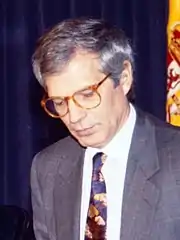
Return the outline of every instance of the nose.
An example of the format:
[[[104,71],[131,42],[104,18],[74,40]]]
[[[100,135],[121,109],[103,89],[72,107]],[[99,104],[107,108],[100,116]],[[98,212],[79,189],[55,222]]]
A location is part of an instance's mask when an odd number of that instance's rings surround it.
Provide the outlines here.
[[[76,123],[78,122],[86,116],[86,112],[85,109],[82,108],[76,105],[72,99],[70,99],[68,103],[69,114],[70,122],[72,123]]]

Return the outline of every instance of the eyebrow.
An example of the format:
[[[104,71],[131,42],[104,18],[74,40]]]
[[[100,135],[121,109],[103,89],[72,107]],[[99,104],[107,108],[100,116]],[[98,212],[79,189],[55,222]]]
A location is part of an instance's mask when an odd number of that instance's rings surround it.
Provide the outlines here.
[[[96,85],[101,81],[98,82],[91,85],[86,86],[81,89],[78,90],[74,92],[71,96],[75,94],[76,93],[81,92],[87,90],[91,87]],[[67,97],[70,97],[68,96],[58,96],[60,95],[56,96],[49,96],[48,93],[47,88],[45,91],[47,95],[48,98],[54,98],[59,97],[63,99]]]
[[[91,87],[96,85],[100,82],[102,81],[102,80],[98,82],[87,86],[81,89],[76,91],[76,92],[80,92],[86,90]]]
[[[96,83],[89,85],[75,92],[79,92],[87,89],[93,86],[97,85],[102,81],[107,78],[112,74],[110,73],[108,74],[102,79]]]
[[[71,96],[78,92],[81,92],[87,90],[87,89],[96,85],[97,85],[106,78],[107,78],[112,74],[110,73],[108,74],[102,79],[96,83],[89,85],[86,86],[81,89],[78,90],[74,92]],[[54,98],[59,97],[63,99],[67,97],[70,97],[68,96],[49,96],[47,91],[46,89],[46,93],[49,99],[50,98]]]

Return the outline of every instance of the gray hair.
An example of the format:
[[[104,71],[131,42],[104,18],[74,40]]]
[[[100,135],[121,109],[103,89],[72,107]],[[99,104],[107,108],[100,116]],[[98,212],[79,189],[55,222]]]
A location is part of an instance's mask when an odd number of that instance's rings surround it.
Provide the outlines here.
[[[44,77],[48,75],[57,74],[64,70],[63,69],[74,56],[78,50],[82,50],[88,53],[96,53],[100,61],[100,70],[105,74],[111,73],[111,76],[116,86],[119,82],[120,76],[123,69],[123,64],[126,60],[130,62],[133,68],[134,62],[133,52],[129,41],[123,32],[123,31],[115,27],[111,26],[106,22],[102,20],[86,18],[80,18],[78,19],[69,19],[62,22],[58,24],[44,34],[39,40],[34,54],[32,58],[33,71],[37,79],[42,86],[45,87]]]

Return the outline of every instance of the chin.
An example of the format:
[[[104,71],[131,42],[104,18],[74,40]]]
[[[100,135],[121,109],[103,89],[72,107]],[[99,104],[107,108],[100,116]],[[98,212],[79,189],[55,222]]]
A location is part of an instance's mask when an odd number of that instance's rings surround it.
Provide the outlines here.
[[[105,134],[101,134],[100,135],[101,131],[95,131],[93,132],[86,132],[82,135],[78,134],[75,132],[71,132],[71,133],[76,140],[84,147],[88,147],[101,148],[102,144],[103,146],[105,136],[103,135]]]
[[[82,138],[76,138],[80,144],[81,145],[84,147],[92,147],[96,144],[95,143],[92,138],[92,141],[91,139],[87,137],[82,137],[84,138],[80,137]]]
[[[100,140],[101,139],[98,139],[93,136],[93,137],[77,138],[76,138],[80,144],[81,145],[84,147],[90,147],[97,148],[101,148],[103,144],[102,143]]]

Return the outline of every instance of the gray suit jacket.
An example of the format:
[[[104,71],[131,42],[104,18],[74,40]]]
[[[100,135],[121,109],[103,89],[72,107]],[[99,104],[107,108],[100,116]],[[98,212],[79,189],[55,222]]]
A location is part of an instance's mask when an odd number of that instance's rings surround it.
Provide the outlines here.
[[[122,209],[122,217],[121,232],[121,240],[180,240],[180,131],[158,120],[137,110],[137,119],[134,131],[128,161],[124,189]],[[32,202],[34,218],[34,227],[37,240],[79,240],[80,226],[80,217],[81,195],[82,176],[83,162],[85,150],[74,140],[70,136],[41,151],[35,158],[32,165],[31,177],[32,195]],[[120,151],[122,146],[118,146]]]

